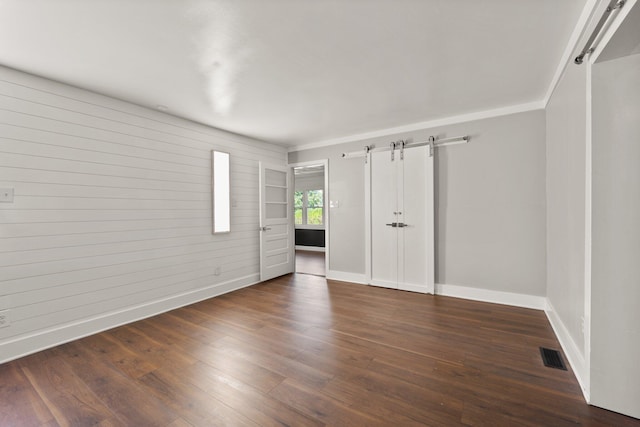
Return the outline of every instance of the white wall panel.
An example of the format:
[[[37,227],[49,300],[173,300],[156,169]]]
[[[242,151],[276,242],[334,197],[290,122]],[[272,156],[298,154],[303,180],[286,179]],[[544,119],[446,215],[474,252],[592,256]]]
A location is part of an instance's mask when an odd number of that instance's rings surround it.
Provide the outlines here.
[[[258,160],[283,165],[286,157],[284,148],[228,133],[161,113],[6,68],[0,68],[0,187],[15,188],[14,203],[0,203],[0,310],[10,309],[11,326],[0,329],[0,362],[76,337],[255,282],[259,271],[258,198]],[[232,233],[213,236],[211,230],[210,153],[213,148],[231,153]]]

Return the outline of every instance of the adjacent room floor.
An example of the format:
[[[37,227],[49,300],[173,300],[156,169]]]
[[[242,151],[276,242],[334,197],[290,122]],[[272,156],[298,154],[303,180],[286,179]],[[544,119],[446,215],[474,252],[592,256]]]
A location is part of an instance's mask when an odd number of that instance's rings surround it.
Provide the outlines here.
[[[321,252],[302,250],[295,250],[296,262],[296,267],[295,272],[300,273],[309,274],[321,276],[325,276],[326,272],[325,267],[325,252]]]
[[[331,281],[312,275],[289,275],[44,351],[0,366],[0,425],[237,426],[289,425],[294,426],[405,426],[416,425],[439,426],[478,425],[501,426],[573,426],[577,425],[640,426],[640,421],[586,405],[572,372],[543,367],[538,347],[560,347],[543,312],[445,297],[432,296]]]

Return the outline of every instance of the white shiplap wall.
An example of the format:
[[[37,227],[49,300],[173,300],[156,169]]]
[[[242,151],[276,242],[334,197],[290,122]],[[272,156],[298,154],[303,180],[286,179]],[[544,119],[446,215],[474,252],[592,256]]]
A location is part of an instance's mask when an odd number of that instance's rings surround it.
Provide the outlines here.
[[[0,329],[0,362],[259,281],[258,191],[258,160],[283,165],[286,157],[284,148],[231,134],[141,107],[6,68],[0,67],[0,188],[15,188],[15,203],[0,203],[0,310],[7,310],[11,325]],[[210,150],[219,149],[231,153],[232,233],[211,235]]]

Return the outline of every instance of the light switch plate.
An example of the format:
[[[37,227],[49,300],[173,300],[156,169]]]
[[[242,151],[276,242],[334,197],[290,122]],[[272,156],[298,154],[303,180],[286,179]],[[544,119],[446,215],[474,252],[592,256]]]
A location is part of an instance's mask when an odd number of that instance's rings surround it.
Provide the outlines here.
[[[14,200],[14,189],[12,188],[0,188],[0,202],[12,203]]]

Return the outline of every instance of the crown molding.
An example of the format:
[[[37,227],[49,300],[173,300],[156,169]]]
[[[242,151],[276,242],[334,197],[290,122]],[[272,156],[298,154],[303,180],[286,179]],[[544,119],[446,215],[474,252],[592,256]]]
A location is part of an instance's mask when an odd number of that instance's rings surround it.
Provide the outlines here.
[[[494,109],[453,116],[395,127],[388,128],[330,139],[316,141],[288,147],[287,151],[292,152],[325,147],[361,140],[392,135],[400,133],[409,132],[443,126],[490,118],[530,111],[544,109],[546,104],[542,100],[533,102],[515,105]]]

